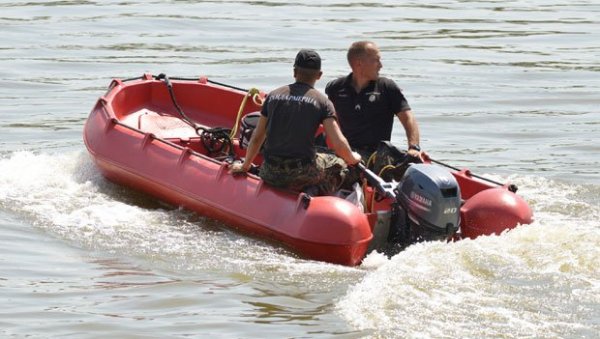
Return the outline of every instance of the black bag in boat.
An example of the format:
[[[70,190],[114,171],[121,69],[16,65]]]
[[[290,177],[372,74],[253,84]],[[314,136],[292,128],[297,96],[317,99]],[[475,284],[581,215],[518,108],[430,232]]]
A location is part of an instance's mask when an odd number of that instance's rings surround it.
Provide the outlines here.
[[[240,146],[243,150],[247,148],[251,137],[253,132],[257,125],[258,121],[260,117],[260,112],[252,112],[247,114],[243,117],[241,121],[240,138]]]
[[[405,151],[400,149],[388,141],[381,141],[376,151],[369,160],[369,168],[387,182],[393,181],[400,181],[410,163],[419,163],[421,162],[420,158],[411,156]]]

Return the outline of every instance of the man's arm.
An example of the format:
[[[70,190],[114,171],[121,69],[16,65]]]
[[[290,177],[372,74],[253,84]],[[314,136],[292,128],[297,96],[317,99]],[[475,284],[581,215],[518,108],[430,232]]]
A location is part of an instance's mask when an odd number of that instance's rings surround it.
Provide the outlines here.
[[[338,156],[339,156],[349,165],[354,165],[361,161],[361,156],[357,153],[352,151],[345,137],[342,133],[339,127],[335,118],[331,117],[324,119],[323,124],[324,128],[332,148]]]
[[[411,145],[419,146],[420,140],[420,136],[418,124],[411,110],[407,110],[396,113],[405,130],[407,141],[408,143],[409,153],[416,155],[420,152],[418,150],[411,149]]]

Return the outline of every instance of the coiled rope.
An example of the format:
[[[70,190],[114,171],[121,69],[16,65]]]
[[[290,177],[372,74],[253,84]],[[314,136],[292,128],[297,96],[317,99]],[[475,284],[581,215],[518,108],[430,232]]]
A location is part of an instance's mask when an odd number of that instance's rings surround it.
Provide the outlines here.
[[[260,91],[256,88],[252,88],[245,94],[237,114],[233,129],[221,127],[210,128],[196,123],[186,115],[179,105],[175,97],[173,86],[169,78],[166,74],[162,73],[155,78],[158,80],[164,80],[166,84],[173,104],[185,123],[193,127],[209,154],[213,154],[224,153],[234,157],[233,145],[232,140],[237,133],[243,110],[244,112],[248,97],[252,97],[253,102],[258,106],[262,106],[263,101],[260,95]]]
[[[229,137],[230,129],[220,127],[210,128],[196,123],[186,115],[179,105],[175,97],[172,84],[166,74],[162,73],[155,78],[158,80],[164,79],[166,84],[173,104],[185,123],[193,127],[196,133],[200,138],[203,145],[210,155],[215,154],[226,154],[232,156],[234,155],[231,138]]]

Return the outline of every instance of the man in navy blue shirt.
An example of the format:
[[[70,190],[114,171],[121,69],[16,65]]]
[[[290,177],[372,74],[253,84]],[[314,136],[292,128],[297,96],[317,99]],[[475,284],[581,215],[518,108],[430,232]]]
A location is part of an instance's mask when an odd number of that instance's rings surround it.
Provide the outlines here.
[[[421,150],[419,144],[420,140],[418,124],[406,99],[399,88],[393,80],[379,76],[379,72],[382,67],[380,52],[376,44],[370,41],[359,41],[353,43],[348,50],[347,58],[352,71],[349,75],[341,77],[327,84],[325,91],[335,107],[341,129],[353,150],[358,151],[366,162],[383,140],[388,142],[391,138],[394,116],[398,117],[406,132],[408,154],[413,157],[418,157]]]

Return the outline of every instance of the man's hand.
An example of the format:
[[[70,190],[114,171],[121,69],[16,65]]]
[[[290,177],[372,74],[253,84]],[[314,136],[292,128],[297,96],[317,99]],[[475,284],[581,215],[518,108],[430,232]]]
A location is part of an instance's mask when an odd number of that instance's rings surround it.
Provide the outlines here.
[[[361,159],[362,159],[360,154],[356,152],[352,151],[351,154],[351,159],[347,159],[351,161],[346,161],[347,164],[351,166],[356,165],[359,163],[360,163]]]
[[[413,149],[411,149],[407,151],[407,157],[406,161],[410,163],[422,163],[421,152]]]
[[[243,163],[239,161],[234,161],[230,166],[230,170],[232,174],[239,174],[246,173],[247,171],[244,166],[244,163]]]
[[[407,152],[408,155],[412,157],[420,157],[420,151],[414,150],[416,149],[409,149]]]

